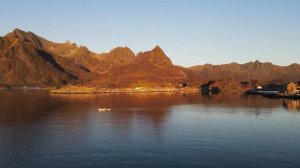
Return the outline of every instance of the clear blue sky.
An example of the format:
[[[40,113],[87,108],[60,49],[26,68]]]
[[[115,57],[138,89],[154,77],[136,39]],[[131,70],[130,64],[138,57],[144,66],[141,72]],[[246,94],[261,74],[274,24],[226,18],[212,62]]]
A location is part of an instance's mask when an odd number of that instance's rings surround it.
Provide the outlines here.
[[[2,36],[16,28],[34,32],[52,41],[61,42],[69,40],[75,42],[79,45],[85,45],[91,50],[97,52],[106,52],[117,46],[128,46],[135,52],[148,50],[159,44],[175,64],[186,66],[209,63],[218,64],[234,62],[243,63],[256,60],[267,61],[282,65],[287,65],[293,62],[300,63],[300,0],[168,0],[71,0],[0,0],[0,35]]]

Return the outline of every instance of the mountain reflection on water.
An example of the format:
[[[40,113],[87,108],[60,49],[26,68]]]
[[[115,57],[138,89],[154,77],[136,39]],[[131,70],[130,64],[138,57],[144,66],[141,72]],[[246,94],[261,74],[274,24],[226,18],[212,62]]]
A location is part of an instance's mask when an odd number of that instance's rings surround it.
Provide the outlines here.
[[[282,102],[283,102],[283,106],[290,111],[300,111],[300,100],[287,99],[283,99]]]
[[[165,118],[169,111],[173,106],[188,105],[199,105],[206,108],[213,107],[219,107],[233,109],[229,112],[240,112],[237,108],[251,108],[252,110],[244,111],[248,113],[258,115],[261,113],[272,112],[272,108],[284,107],[290,110],[299,110],[299,100],[292,100],[270,99],[264,98],[260,96],[249,96],[237,94],[224,94],[224,93],[208,95],[204,95],[197,92],[169,93],[146,93],[124,94],[90,94],[64,95],[48,94],[47,91],[39,90],[16,90],[14,91],[0,91],[0,96],[2,99],[0,102],[1,111],[0,116],[0,121],[5,122],[30,122],[39,120],[39,119],[48,115],[66,115],[65,117],[71,119],[84,117],[83,111],[96,111],[100,108],[111,108],[110,115],[117,117],[127,118],[129,121],[136,113],[154,122],[158,123]]]

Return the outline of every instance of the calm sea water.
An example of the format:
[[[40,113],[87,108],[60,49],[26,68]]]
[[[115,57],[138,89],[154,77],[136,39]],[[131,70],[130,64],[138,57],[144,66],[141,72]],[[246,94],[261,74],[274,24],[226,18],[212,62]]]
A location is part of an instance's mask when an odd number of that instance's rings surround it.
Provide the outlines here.
[[[202,95],[198,93],[122,94],[76,95],[50,95],[44,91],[1,91],[0,93],[0,167],[7,168],[19,167],[23,168],[48,167],[86,167],[119,167],[130,168],[134,167],[153,168],[161,167],[165,168],[172,167],[224,167],[232,168],[236,167],[275,168],[300,168],[300,101],[273,99],[268,99],[257,96],[246,96],[234,94],[228,95],[221,94],[217,95]],[[99,112],[98,108],[111,108],[111,111]]]

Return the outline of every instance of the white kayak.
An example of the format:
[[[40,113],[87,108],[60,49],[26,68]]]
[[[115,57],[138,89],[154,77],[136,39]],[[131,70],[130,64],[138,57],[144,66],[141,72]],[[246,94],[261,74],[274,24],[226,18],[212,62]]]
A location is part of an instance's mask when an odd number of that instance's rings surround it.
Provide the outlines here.
[[[98,111],[110,111],[112,109],[106,108],[98,108]]]

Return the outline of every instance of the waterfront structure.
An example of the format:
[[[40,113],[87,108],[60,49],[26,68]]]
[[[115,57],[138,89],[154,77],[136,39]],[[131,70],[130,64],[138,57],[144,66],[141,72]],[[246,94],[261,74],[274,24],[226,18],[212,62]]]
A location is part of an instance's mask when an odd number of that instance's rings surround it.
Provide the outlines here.
[[[295,94],[300,93],[300,86],[296,85],[298,84],[292,83],[288,83],[286,87],[286,92],[289,94]]]

